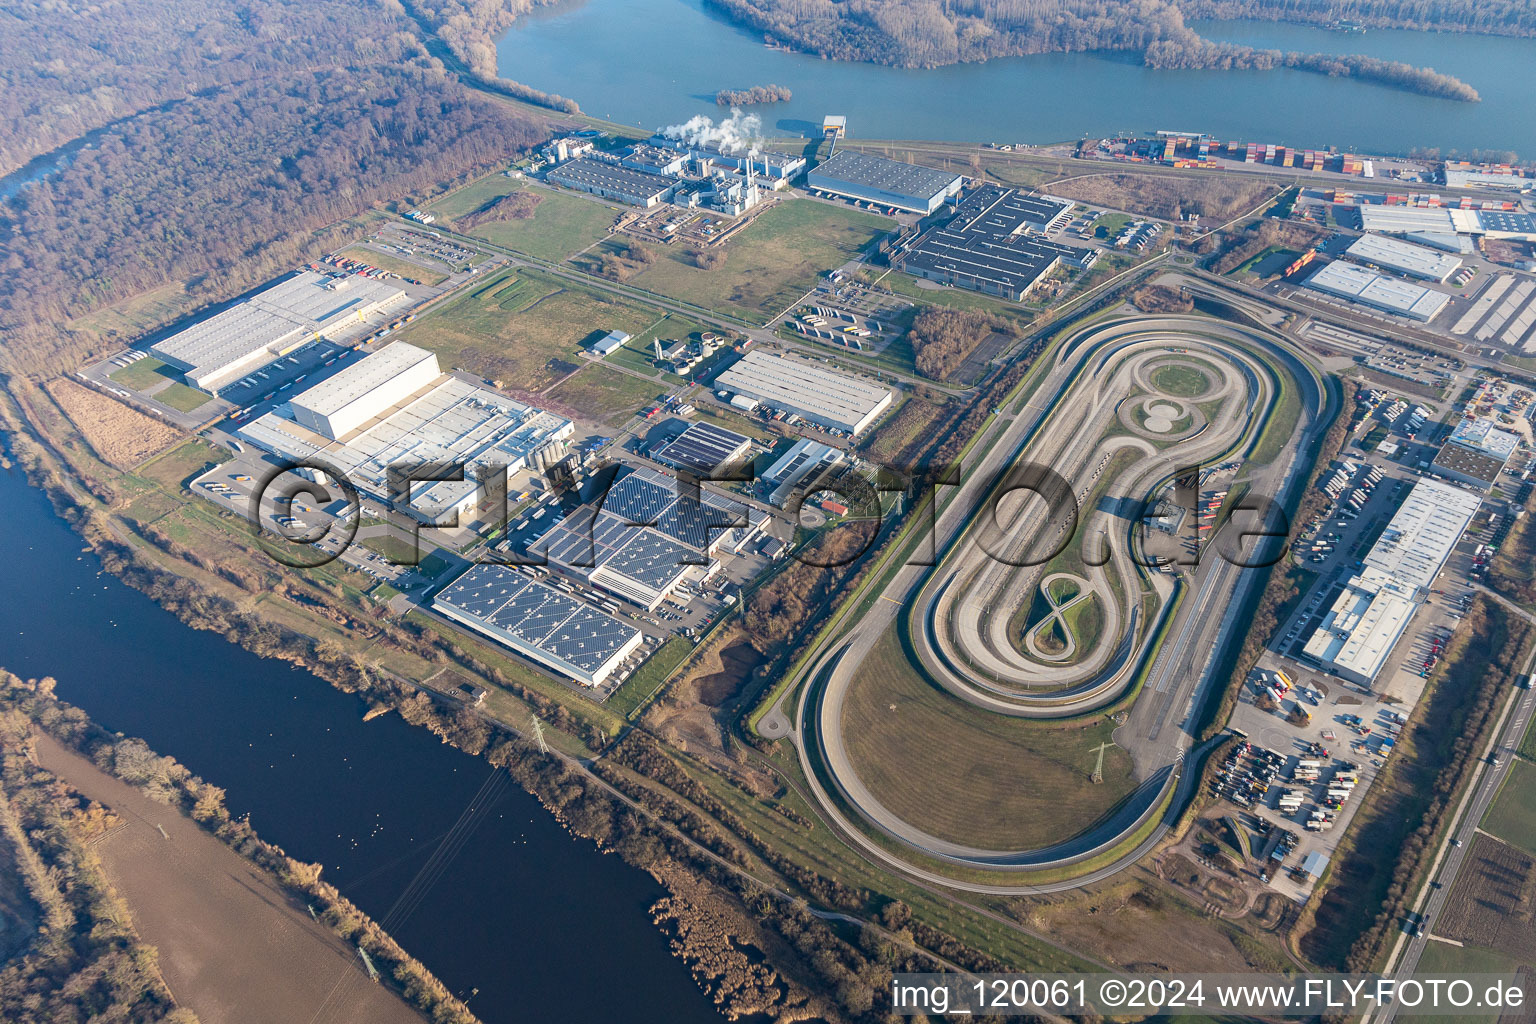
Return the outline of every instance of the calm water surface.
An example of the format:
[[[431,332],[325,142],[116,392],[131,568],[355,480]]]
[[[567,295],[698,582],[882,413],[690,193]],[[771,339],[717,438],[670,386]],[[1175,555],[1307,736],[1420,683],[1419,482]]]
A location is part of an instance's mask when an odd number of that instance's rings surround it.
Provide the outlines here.
[[[1259,22],[1193,23],[1208,38],[1287,50],[1365,54],[1434,67],[1470,82],[1484,97],[1479,105],[1433,99],[1374,85],[1298,72],[1172,72],[1147,70],[1131,55],[1056,54],[916,70],[832,61],[766,48],[759,35],[725,20],[700,0],[591,0],[520,18],[499,43],[500,73],[534,87],[572,97],[590,114],[651,129],[701,113],[719,116],[713,97],[717,90],[777,82],[794,91],[792,102],[756,107],[769,131],[793,135],[817,130],[825,113],[847,114],[851,134],[866,138],[1045,143],[1116,132],[1168,128],[1317,148],[1328,146],[1397,154],[1417,147],[1514,149],[1536,157],[1536,40],[1382,31],[1361,35]]]
[[[391,715],[364,724],[359,702],[303,671],[253,656],[211,633],[189,630],[147,598],[105,574],[77,537],[15,472],[0,471],[0,504],[12,528],[0,567],[0,664],[21,676],[55,676],[59,693],[111,729],[138,736],[226,790],[234,814],[249,813],[258,832],[300,859],[323,863],[325,876],[378,921],[385,918],[490,774],[490,767]],[[716,1024],[720,1019],[649,920],[647,907],[663,893],[649,877],[565,833],[537,802],[513,785],[502,789],[477,828],[411,913],[391,929],[399,941],[462,997],[489,1024],[552,1020]]]

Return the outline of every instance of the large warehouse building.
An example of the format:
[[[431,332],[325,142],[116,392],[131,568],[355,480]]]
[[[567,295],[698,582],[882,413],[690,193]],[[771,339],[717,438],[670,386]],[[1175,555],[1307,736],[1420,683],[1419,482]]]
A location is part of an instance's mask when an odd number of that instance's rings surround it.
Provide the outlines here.
[[[1363,569],[1349,580],[1304,648],[1305,659],[1363,685],[1370,685],[1379,674],[1419,605],[1427,598],[1435,580],[1478,509],[1481,499],[1476,494],[1433,480],[1419,480],[1363,560]]]
[[[582,158],[568,161],[549,171],[545,177],[551,182],[602,197],[642,207],[653,206],[669,198],[679,183],[675,178],[660,176],[598,160]]]
[[[1443,283],[1462,266],[1461,260],[1451,254],[1389,237],[1366,235],[1353,242],[1347,250],[1347,254],[1363,263],[1409,276]]]
[[[954,173],[845,150],[809,171],[806,184],[814,190],[922,214],[930,214],[961,189],[964,178]]]
[[[706,478],[741,462],[751,448],[751,438],[707,422],[699,422],[690,425],[678,436],[652,452],[651,457],[662,464]]]
[[[1322,268],[1304,282],[1306,287],[1422,322],[1431,322],[1450,301],[1450,295],[1406,282],[1347,262],[1335,260]]]
[[[651,468],[638,468],[615,480],[603,495],[600,505],[585,505],[573,512],[541,539],[539,549],[550,565],[637,606],[653,611],[686,581],[701,581],[719,569],[718,552],[739,553],[760,535],[767,518],[763,513],[722,494],[700,486],[696,497],[678,489],[676,480]]]
[[[879,417],[894,401],[893,393],[882,386],[805,360],[754,350],[718,376],[713,383],[717,389],[743,396],[782,411],[796,414],[817,425],[858,435]]]
[[[1434,472],[1451,479],[1478,487],[1485,490],[1491,487],[1520,444],[1520,437],[1512,432],[1501,429],[1490,419],[1467,415],[1452,433],[1435,458],[1433,465]]]
[[[513,400],[462,378],[438,373],[435,355],[397,341],[242,427],[239,435],[259,447],[295,464],[321,463],[344,475],[359,491],[385,504],[393,502],[388,471],[393,467],[436,463],[465,465],[466,480],[418,484],[406,511],[428,523],[446,522],[473,511],[480,493],[474,474],[481,467],[505,466],[508,473],[543,470],[565,456],[574,425],[569,420]],[[334,389],[331,382],[342,378],[378,381],[382,393],[376,401],[362,394],[343,404],[338,414],[356,422],[351,432],[335,437],[313,426],[316,406],[323,410],[335,407],[337,393],[352,394],[351,383]],[[298,409],[306,408],[310,424],[298,419]],[[402,394],[401,379],[415,388]]]
[[[797,487],[812,488],[827,472],[843,462],[847,458],[842,450],[804,437],[795,443],[784,455],[772,463],[762,475],[763,482],[772,487],[768,500],[774,506],[782,508]]]
[[[405,343],[395,343],[349,365],[339,372],[304,391],[289,402],[295,421],[329,438],[339,439],[423,388],[440,375],[437,359],[433,352]]]
[[[1032,232],[1046,232],[1060,223],[1070,212],[1072,203],[1047,197],[1027,196],[1017,190],[988,185],[971,192],[948,223],[928,230],[894,260],[899,269],[916,276],[1022,302],[1049,272],[1064,263],[1080,267],[1090,266],[1098,254],[1098,249],[1077,249],[1050,241]]]
[[[1468,210],[1456,208],[1367,205],[1359,208],[1363,230],[1391,234],[1406,234],[1422,232],[1479,235],[1497,239],[1536,240],[1536,217],[1522,212]]]
[[[525,576],[509,566],[486,564],[474,566],[432,599],[435,611],[508,647],[535,662],[588,686],[599,686],[643,643],[640,630]]]
[[[212,393],[317,338],[345,334],[348,328],[363,329],[371,316],[387,317],[410,302],[404,291],[380,281],[359,276],[336,276],[304,271],[153,345],[149,350],[157,357],[181,371],[188,384]]]

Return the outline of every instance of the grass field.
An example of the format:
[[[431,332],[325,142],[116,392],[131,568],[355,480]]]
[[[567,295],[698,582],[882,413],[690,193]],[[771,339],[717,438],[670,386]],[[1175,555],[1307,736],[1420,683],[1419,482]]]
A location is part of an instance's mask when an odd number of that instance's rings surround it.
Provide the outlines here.
[[[466,233],[539,259],[559,261],[571,256],[607,235],[622,210],[590,197],[578,196],[531,185],[496,173],[471,184],[431,206],[432,212],[447,220],[475,211],[489,201],[522,189],[538,196],[540,201],[531,218],[486,222]]]
[[[377,268],[426,285],[434,286],[446,280],[449,275],[446,271],[437,271],[383,252],[361,246],[355,246],[340,252],[341,256],[357,260]]]
[[[403,339],[438,352],[446,366],[462,367],[499,381],[508,388],[531,393],[543,390],[586,361],[581,344],[614,328],[639,336],[662,319],[662,311],[536,270],[525,269],[498,275],[400,332]]]
[[[165,363],[151,356],[147,356],[109,374],[110,379],[130,389],[142,392],[171,377],[174,371],[162,372],[167,367]]]
[[[549,392],[549,399],[589,419],[599,420],[613,427],[621,426],[658,393],[656,383],[635,378],[618,370],[597,363],[585,368]]]
[[[1519,747],[1520,755],[1536,763],[1536,718],[1533,718]]]
[[[212,400],[212,396],[179,382],[174,382],[155,394],[153,399],[181,412],[191,412]]]
[[[1514,971],[1519,965],[1516,959],[1494,951],[1470,946],[1455,946],[1440,942],[1429,942],[1419,962],[1419,973],[1431,975],[1452,975],[1462,973],[1491,973],[1500,974]],[[1496,1013],[1483,1017],[1457,1017],[1457,1021],[1498,1020]]]
[[[933,687],[909,665],[898,637],[892,632],[873,649],[848,689],[841,730],[857,775],[886,807],[914,826],[946,839],[992,849],[1036,847],[1077,835],[1109,811],[1134,787],[1129,756],[1118,748],[1106,750],[1103,785],[1090,783],[1098,744],[1108,741],[1114,725],[1105,719],[1081,728],[1050,726],[988,713]]]
[[[173,490],[181,487],[186,480],[229,458],[231,454],[200,439],[192,439],[154,458],[139,468],[137,474],[165,488]]]
[[[1529,853],[1536,855],[1536,765],[1518,758],[1510,764],[1508,775],[1482,824],[1484,830]]]
[[[1211,388],[1211,380],[1205,374],[1191,366],[1176,364],[1169,364],[1154,369],[1150,376],[1151,383],[1161,391],[1167,394],[1180,397],[1191,397],[1202,394]]]
[[[767,210],[725,244],[726,264],[710,271],[696,268],[683,250],[673,248],[631,280],[632,284],[706,308],[723,310],[756,322],[765,322],[815,286],[817,275],[844,263],[880,233],[894,228],[894,222],[884,217],[809,200],[785,200]]]
[[[623,683],[611,694],[605,704],[609,709],[628,718],[632,718],[635,712],[646,704],[661,685],[692,651],[692,645],[684,638],[675,636],[670,638]]]

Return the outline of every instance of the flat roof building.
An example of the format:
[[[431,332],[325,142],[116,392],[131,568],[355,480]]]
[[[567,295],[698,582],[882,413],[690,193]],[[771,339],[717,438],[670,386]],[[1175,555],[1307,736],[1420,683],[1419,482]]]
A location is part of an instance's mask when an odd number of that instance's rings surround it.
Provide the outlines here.
[[[1058,225],[1069,213],[1072,203],[1047,197],[1029,197],[1013,189],[983,186],[967,197],[949,223],[929,229],[893,261],[904,273],[1020,301],[1052,270],[1064,262],[1084,268],[1097,257],[1096,249],[1078,249],[1050,241],[1030,231],[1046,231]]]
[[[704,578],[717,570],[717,552],[741,553],[761,534],[767,516],[734,499],[700,486],[696,496],[678,489],[676,479],[644,467],[615,480],[597,504],[580,507],[540,539],[540,551],[552,565],[630,603],[653,611],[689,577]]]
[[[1521,441],[1519,435],[1498,427],[1493,420],[1472,415],[1466,415],[1453,431],[1449,441],[1505,462],[1514,455]]]
[[[773,487],[769,497],[769,503],[782,508],[797,486],[806,481],[809,488],[828,471],[845,460],[846,456],[840,449],[806,438],[798,441],[782,456],[773,462],[763,474],[762,479]]]
[[[1325,669],[1367,686],[1379,673],[1478,509],[1481,499],[1476,494],[1433,480],[1419,480],[1363,560],[1361,571],[1350,577],[1303,649],[1303,657]]]
[[[1449,295],[1406,282],[1341,260],[1335,260],[1316,272],[1303,283],[1306,287],[1422,322],[1431,322],[1451,300]]]
[[[1462,266],[1461,259],[1448,253],[1388,237],[1365,234],[1348,247],[1347,254],[1364,263],[1410,276],[1443,283]]]
[[[1359,207],[1362,226],[1365,231],[1389,234],[1407,234],[1423,232],[1456,233],[1519,240],[1536,240],[1536,218],[1522,212],[1475,210],[1445,207],[1386,206],[1373,204]]]
[[[440,373],[435,353],[407,343],[394,342],[349,364],[337,373],[305,390],[290,401],[293,419],[328,438],[338,439],[368,422],[436,380]]]
[[[750,353],[715,378],[714,386],[787,412],[792,412],[817,425],[858,435],[892,404],[894,397],[891,391],[877,384],[804,360],[756,350]]]
[[[376,314],[385,316],[409,303],[405,291],[380,281],[356,275],[339,276],[303,271],[262,291],[151,346],[151,353],[179,370],[190,385],[212,393],[313,340],[342,332]]]
[[[535,581],[508,566],[485,564],[474,566],[433,598],[433,608],[444,616],[498,642],[533,661],[586,686],[600,686],[642,642],[641,631],[597,609]]]
[[[280,406],[240,428],[241,438],[296,465],[317,464],[330,467],[363,493],[387,505],[394,502],[389,476],[391,467],[430,464],[463,464],[466,480],[415,483],[408,507],[394,506],[432,524],[472,511],[480,495],[476,471],[503,465],[508,473],[543,470],[566,455],[566,440],[575,430],[571,421],[511,399],[458,377],[439,376],[368,424],[341,439],[332,438],[296,420],[291,403]],[[307,391],[294,398],[303,401]]]
[[[1434,471],[1444,476],[1485,490],[1492,486],[1520,443],[1520,437],[1512,432],[1498,428],[1492,420],[1468,415],[1460,422],[1436,456],[1433,466]]]
[[[546,173],[547,180],[574,189],[637,206],[650,207],[666,200],[678,185],[677,179],[660,176],[598,160],[585,158],[567,161]]]
[[[605,357],[621,347],[630,340],[631,336],[625,332],[614,330],[609,332],[592,345],[591,351],[598,356]]]
[[[964,177],[949,172],[851,151],[845,151],[836,154],[810,171],[807,176],[807,185],[815,190],[923,214],[931,213],[962,188]]]
[[[652,453],[652,459],[707,479],[724,468],[739,462],[750,450],[751,438],[707,422],[690,424],[681,434]]]

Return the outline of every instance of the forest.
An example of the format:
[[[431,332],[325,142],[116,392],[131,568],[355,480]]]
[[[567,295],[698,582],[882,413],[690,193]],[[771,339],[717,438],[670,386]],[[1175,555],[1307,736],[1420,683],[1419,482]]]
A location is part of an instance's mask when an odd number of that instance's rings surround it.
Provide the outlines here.
[[[171,0],[154,8],[127,0],[119,6],[97,8],[66,30],[97,55],[95,92],[119,101],[86,110],[71,78],[49,74],[16,51],[17,39],[0,36],[10,87],[0,91],[32,141],[8,141],[11,161],[111,118],[111,125],[53,174],[0,203],[0,306],[0,370],[44,376],[133,339],[97,329],[88,318],[99,309],[163,288],[175,288],[178,307],[188,311],[230,298],[356,233],[357,225],[338,224],[487,169],[548,136],[543,120],[472,91],[433,58],[408,17],[365,4],[326,0],[260,0],[242,7],[238,24],[204,11],[201,0]],[[180,34],[155,25],[200,24],[184,51]],[[271,42],[245,57],[237,42],[245,36]],[[206,73],[167,74],[165,70],[207,63]],[[210,61],[202,50],[220,51],[231,40],[222,60]],[[74,120],[54,120],[59,109],[77,110]],[[108,43],[120,31],[124,46]],[[38,52],[53,53],[34,38]]]
[[[866,61],[908,67],[927,67],[1013,55],[1101,50],[1140,52],[1150,68],[1287,68],[1338,76],[1353,76],[1438,97],[1476,101],[1477,92],[1455,78],[1403,64],[1354,55],[1288,54],[1209,42],[1187,27],[1184,17],[1253,18],[1331,23],[1346,8],[1375,11],[1376,23],[1522,34],[1536,30],[1536,10],[1512,0],[1494,6],[1502,12],[1492,17],[1460,0],[1448,5],[1439,20],[1423,24],[1422,4],[1396,0],[1323,5],[1307,0],[1060,0],[952,0],[942,5],[922,0],[708,0],[730,16],[793,47],[831,59]]]

